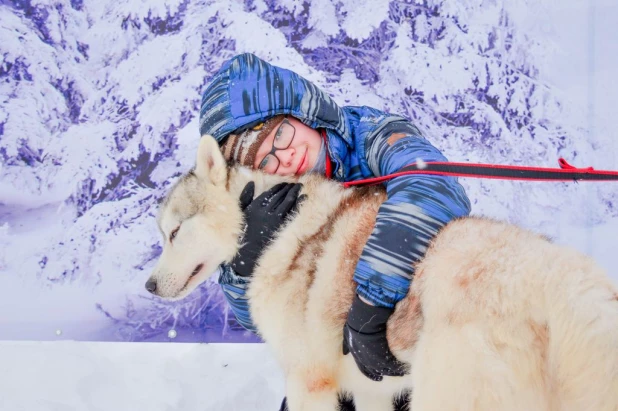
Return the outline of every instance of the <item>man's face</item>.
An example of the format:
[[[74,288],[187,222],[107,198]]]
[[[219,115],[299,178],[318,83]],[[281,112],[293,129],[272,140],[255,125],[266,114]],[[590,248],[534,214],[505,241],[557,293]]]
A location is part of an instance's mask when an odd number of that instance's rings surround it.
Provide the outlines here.
[[[313,168],[317,161],[321,146],[321,137],[318,131],[305,125],[295,118],[288,116],[285,120],[274,128],[261,145],[255,158],[254,169],[261,169],[269,173],[285,176],[300,175]],[[277,148],[268,159],[267,157],[273,148],[273,142],[275,142],[274,148]],[[278,147],[286,147],[292,134],[293,137],[287,148],[278,149]],[[275,167],[278,159],[278,168]],[[282,140],[286,144],[280,144]]]

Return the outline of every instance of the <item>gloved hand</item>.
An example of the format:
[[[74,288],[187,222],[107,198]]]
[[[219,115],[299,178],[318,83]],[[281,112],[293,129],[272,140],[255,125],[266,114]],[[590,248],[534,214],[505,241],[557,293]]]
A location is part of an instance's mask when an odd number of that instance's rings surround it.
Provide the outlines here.
[[[402,376],[409,372],[409,365],[396,359],[389,348],[386,336],[386,322],[394,310],[389,308],[373,306],[363,302],[357,294],[349,312],[347,321],[344,327],[343,344],[343,355],[351,353],[358,367],[363,374],[374,381],[381,381],[384,375],[391,376]]]
[[[307,197],[306,195],[298,196],[303,184],[282,183],[275,186],[253,199],[255,186],[254,182],[250,182],[245,187],[240,197],[240,203],[244,216],[246,225],[244,235],[241,241],[242,246],[232,260],[230,264],[237,275],[247,277],[251,276],[258,259],[276,232],[285,221],[288,215],[296,210],[299,204]]]

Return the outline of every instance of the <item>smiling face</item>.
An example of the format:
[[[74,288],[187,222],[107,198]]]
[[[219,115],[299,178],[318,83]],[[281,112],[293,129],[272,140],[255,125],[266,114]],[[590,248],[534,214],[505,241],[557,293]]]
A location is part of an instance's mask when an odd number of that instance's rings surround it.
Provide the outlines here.
[[[295,118],[287,116],[286,119],[275,126],[260,146],[255,157],[253,165],[254,169],[261,169],[267,173],[285,176],[301,175],[313,168],[317,161],[322,143],[320,133],[316,130],[307,126]],[[284,149],[277,149],[273,154],[279,162],[279,167],[275,169],[270,165],[267,167],[264,161],[266,156],[272,151],[274,142],[274,148],[285,146],[277,143],[276,139],[285,138],[289,132],[293,132],[293,137],[288,147]],[[269,161],[275,161],[277,160],[271,159]]]

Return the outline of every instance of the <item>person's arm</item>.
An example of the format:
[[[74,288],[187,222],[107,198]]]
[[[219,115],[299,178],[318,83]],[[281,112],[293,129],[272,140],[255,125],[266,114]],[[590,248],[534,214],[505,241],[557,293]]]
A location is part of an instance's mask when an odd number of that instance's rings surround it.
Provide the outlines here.
[[[470,202],[464,190],[455,177],[431,175],[416,174],[394,178],[386,182],[387,199],[381,206],[378,212],[374,229],[364,248],[356,268],[354,279],[358,283],[357,291],[358,295],[373,305],[391,308],[407,294],[414,272],[413,265],[424,256],[430,242],[442,227],[455,218],[468,215],[470,211]],[[396,172],[406,165],[420,161],[447,161],[444,155],[419,134],[403,133],[378,134],[366,142],[366,151],[367,163],[376,176],[382,176]]]
[[[220,274],[218,282],[221,286],[224,295],[234,316],[239,324],[244,328],[255,333],[256,329],[251,318],[250,313],[248,299],[246,293],[251,277],[243,277],[236,274],[229,264],[224,264],[220,266]]]
[[[254,182],[249,182],[244,188],[239,200],[241,209],[244,215],[245,227],[240,249],[229,264],[224,264],[220,266],[221,273],[218,281],[238,323],[249,331],[256,332],[256,328],[251,318],[248,298],[246,294],[255,267],[264,249],[291,213],[295,212],[306,195],[298,196],[303,184],[281,183],[264,192],[254,199]]]
[[[413,264],[423,257],[431,240],[443,226],[455,218],[469,214],[471,205],[464,191],[455,178],[429,175],[410,175],[394,178],[386,183],[387,199],[381,206],[377,214],[375,227],[364,248],[356,268],[354,279],[357,284],[357,295],[353,302],[344,328],[343,347],[344,355],[351,352],[360,371],[370,379],[380,381],[385,376],[403,376],[409,367],[394,357],[388,345],[386,330],[387,321],[392,314],[396,303],[406,296],[414,273]],[[382,176],[396,172],[406,165],[420,161],[446,161],[445,157],[413,128],[408,125],[406,132],[377,133],[365,142],[367,163],[375,176]]]

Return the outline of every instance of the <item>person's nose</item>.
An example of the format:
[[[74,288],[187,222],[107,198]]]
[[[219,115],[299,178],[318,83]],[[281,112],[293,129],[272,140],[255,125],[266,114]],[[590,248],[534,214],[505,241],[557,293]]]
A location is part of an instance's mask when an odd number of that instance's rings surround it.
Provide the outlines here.
[[[286,167],[290,167],[295,154],[295,149],[292,147],[290,147],[284,150],[278,150],[276,151],[276,155],[280,162],[282,166]]]

